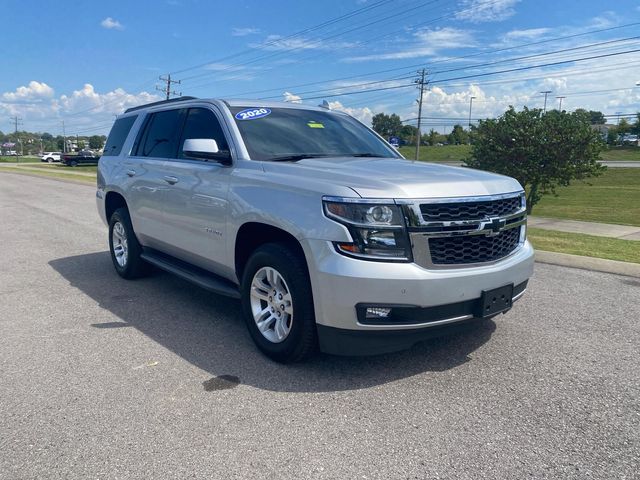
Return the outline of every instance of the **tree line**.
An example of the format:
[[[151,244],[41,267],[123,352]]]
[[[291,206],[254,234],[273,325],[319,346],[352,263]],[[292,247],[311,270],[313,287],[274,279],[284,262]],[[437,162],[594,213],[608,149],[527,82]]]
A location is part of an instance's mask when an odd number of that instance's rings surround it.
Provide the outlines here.
[[[28,155],[33,155],[48,151],[58,151],[62,152],[64,149],[64,137],[60,135],[55,136],[47,132],[41,133],[36,133],[25,131],[19,131],[17,133],[4,133],[0,130],[0,145],[6,143],[15,143],[17,148],[11,148],[14,150],[22,148],[21,154]],[[76,150],[86,149],[97,150],[102,149],[106,141],[106,135],[79,136],[71,135],[66,137],[68,141],[70,141],[77,145]]]
[[[593,110],[577,109],[574,113],[591,125],[602,134],[608,144],[614,144],[621,143],[624,135],[629,134],[640,135],[640,112],[633,123],[622,117],[616,125],[606,125],[606,117],[602,112]],[[417,127],[403,123],[400,117],[394,113],[390,114],[378,113],[372,117],[372,128],[379,134],[385,138],[396,137],[400,139],[400,143],[404,145],[415,145],[417,137]],[[466,129],[460,124],[455,124],[452,128],[450,133],[446,134],[441,133],[432,128],[428,132],[421,134],[421,145],[429,145],[450,144],[455,145],[472,143],[474,128]]]

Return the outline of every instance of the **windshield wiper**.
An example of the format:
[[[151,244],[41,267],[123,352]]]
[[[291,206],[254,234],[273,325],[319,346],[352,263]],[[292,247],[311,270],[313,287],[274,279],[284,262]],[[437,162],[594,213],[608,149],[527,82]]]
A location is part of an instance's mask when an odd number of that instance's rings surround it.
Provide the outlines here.
[[[297,161],[305,159],[318,158],[328,157],[334,155],[322,154],[297,154],[291,155],[269,158],[268,161],[278,162],[293,161]]]

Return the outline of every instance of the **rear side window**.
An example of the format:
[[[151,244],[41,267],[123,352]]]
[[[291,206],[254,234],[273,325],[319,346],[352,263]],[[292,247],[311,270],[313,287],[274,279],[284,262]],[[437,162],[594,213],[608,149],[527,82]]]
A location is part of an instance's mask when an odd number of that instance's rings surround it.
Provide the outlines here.
[[[174,109],[151,114],[142,137],[138,146],[136,155],[146,157],[153,157],[170,158],[175,156],[177,139],[177,133],[179,125],[181,109]]]
[[[202,108],[191,108],[188,112],[180,144],[179,153],[179,158],[185,158],[182,149],[185,139],[211,139],[215,140],[220,151],[228,151],[229,148],[218,119],[212,111]]]
[[[130,116],[116,120],[110,132],[105,146],[103,156],[118,156],[121,152],[122,148],[133,125],[137,117],[135,114],[134,116]]]

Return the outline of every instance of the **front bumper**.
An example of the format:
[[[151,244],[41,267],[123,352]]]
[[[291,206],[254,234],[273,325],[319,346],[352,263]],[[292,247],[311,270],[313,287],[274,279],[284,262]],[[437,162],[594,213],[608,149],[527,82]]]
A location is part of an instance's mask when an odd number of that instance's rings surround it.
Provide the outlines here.
[[[477,316],[474,302],[479,301],[483,291],[498,288],[508,284],[516,286],[514,301],[525,291],[518,292],[517,287],[525,284],[533,274],[534,254],[532,246],[527,242],[513,254],[501,261],[488,265],[469,268],[441,269],[426,269],[414,263],[394,263],[365,261],[346,257],[336,252],[330,242],[318,240],[307,240],[303,244],[308,261],[321,349],[333,353],[357,354],[353,341],[356,336],[369,339],[381,348],[369,353],[381,353],[405,347],[433,334],[426,332],[446,325],[464,322]],[[440,317],[419,319],[415,322],[397,322],[365,324],[358,320],[357,305],[392,305],[416,308],[419,314],[421,309],[440,307]]]

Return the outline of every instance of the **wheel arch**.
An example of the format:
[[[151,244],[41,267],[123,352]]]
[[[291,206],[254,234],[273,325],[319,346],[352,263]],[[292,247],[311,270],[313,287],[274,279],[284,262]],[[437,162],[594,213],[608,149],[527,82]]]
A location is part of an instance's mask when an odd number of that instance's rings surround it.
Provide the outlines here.
[[[114,212],[119,208],[125,208],[129,211],[127,203],[123,195],[115,191],[110,191],[106,193],[105,202],[105,214],[107,222],[108,222]]]
[[[308,272],[308,264],[304,250],[297,238],[290,233],[280,228],[267,224],[259,222],[245,222],[239,229],[236,236],[234,253],[235,265],[235,271],[238,279],[241,283],[245,266],[251,255],[256,249],[263,245],[270,243],[281,243],[288,246],[303,259]]]

